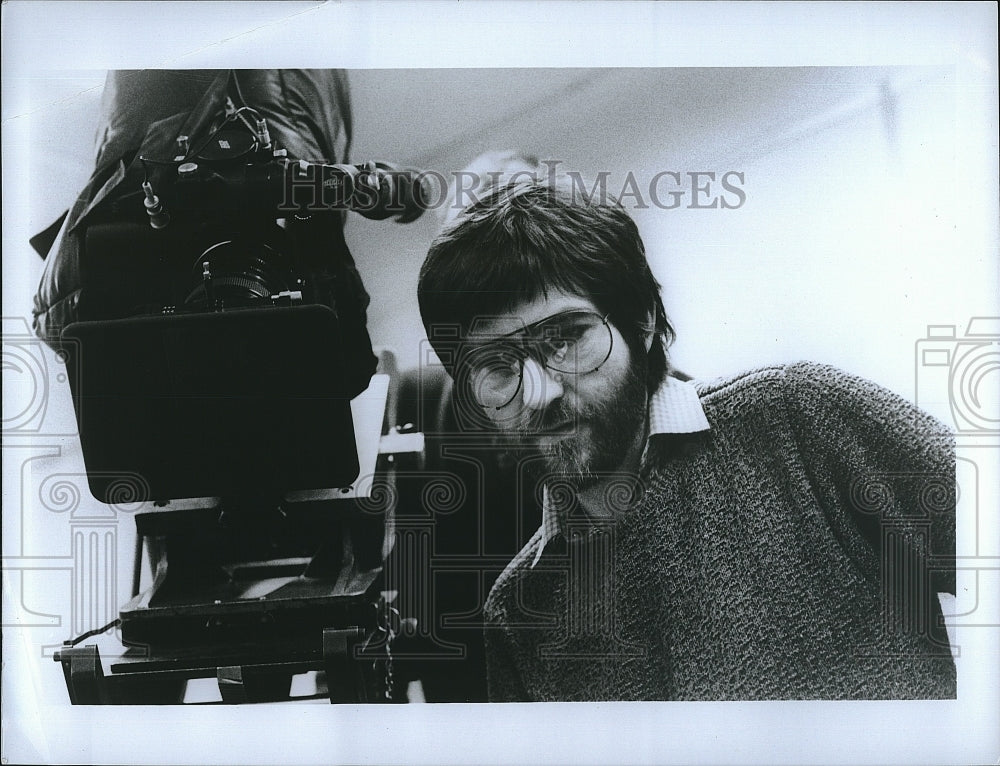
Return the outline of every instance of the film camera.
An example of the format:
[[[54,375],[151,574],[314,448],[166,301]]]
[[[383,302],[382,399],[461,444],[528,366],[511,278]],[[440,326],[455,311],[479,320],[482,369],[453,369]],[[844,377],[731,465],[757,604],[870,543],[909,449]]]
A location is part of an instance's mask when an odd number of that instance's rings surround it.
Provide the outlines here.
[[[414,220],[423,211],[419,174],[379,163],[333,164],[297,158],[271,138],[268,121],[259,111],[228,96],[224,109],[198,135],[175,134],[172,156],[149,156],[142,151],[120,162],[69,228],[78,243],[79,281],[76,320],[63,328],[58,345],[72,360],[71,386],[90,489],[99,502],[140,503],[133,597],[119,612],[120,639],[128,648],[105,675],[96,646],[77,646],[86,635],[68,642],[58,654],[73,703],[179,702],[187,679],[216,676],[224,702],[284,698],[293,674],[312,669],[324,672],[330,701],[372,701],[392,699],[391,644],[399,619],[383,566],[392,544],[391,467],[420,454],[419,438],[385,446],[394,424],[393,361],[373,354],[365,324],[367,299],[342,236],[343,216],[351,209],[374,219]],[[140,592],[143,554],[148,555],[149,587]]]

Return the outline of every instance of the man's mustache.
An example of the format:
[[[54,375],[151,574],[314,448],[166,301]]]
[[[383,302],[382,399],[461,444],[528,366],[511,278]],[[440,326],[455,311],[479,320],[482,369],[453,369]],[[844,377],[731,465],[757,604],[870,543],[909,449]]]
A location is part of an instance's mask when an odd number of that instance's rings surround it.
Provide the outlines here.
[[[583,423],[587,420],[591,413],[574,409],[561,403],[553,403],[548,407],[535,413],[533,417],[519,429],[523,435],[541,435],[554,433],[563,434],[571,434]]]

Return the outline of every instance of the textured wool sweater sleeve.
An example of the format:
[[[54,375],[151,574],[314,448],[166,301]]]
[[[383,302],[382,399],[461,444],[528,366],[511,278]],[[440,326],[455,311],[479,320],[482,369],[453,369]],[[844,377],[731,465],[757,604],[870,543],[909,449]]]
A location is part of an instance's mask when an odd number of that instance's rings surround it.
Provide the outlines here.
[[[520,680],[518,668],[511,650],[511,646],[505,627],[497,626],[485,632],[485,643],[487,662],[487,679],[490,702],[514,702],[528,700],[529,696]]]
[[[932,592],[955,592],[954,556],[955,548],[955,462],[953,438],[944,425],[899,396],[871,382],[823,365],[800,363],[786,367],[789,385],[785,387],[788,415],[799,442],[802,458],[820,497],[839,499],[827,509],[831,527],[839,533],[846,550],[851,550],[858,535],[879,554],[882,568],[898,566],[902,555],[929,573]]]
[[[510,702],[527,701],[531,699],[522,680],[518,657],[511,634],[513,629],[510,624],[510,617],[500,602],[488,600],[485,611],[487,625],[484,634],[484,642],[486,653],[488,695],[491,702]],[[538,530],[507,567],[507,572],[524,571],[542,546],[542,531]]]

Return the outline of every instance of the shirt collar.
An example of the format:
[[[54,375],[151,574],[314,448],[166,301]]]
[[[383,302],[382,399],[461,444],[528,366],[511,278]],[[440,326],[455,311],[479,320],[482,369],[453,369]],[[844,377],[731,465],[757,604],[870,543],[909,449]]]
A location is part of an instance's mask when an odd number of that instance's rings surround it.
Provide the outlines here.
[[[696,433],[710,430],[710,426],[693,383],[680,380],[668,375],[650,398],[648,410],[649,437],[660,434],[681,434]],[[540,558],[548,542],[561,533],[562,529],[559,517],[552,507],[547,486],[543,490],[541,538],[539,546],[531,566],[535,566]]]

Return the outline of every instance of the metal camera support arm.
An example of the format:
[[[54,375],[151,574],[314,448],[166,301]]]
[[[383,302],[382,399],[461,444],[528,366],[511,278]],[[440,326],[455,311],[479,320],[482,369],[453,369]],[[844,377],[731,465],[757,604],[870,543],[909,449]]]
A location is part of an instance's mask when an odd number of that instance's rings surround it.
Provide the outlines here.
[[[61,664],[68,693],[72,705],[147,704],[182,704],[187,680],[215,677],[223,704],[288,701],[292,676],[314,670],[325,672],[330,703],[373,703],[394,701],[391,653],[375,658],[361,655],[366,632],[361,626],[343,629],[325,628],[321,633],[322,648],[319,653],[297,659],[232,658],[233,664],[222,664],[198,658],[147,658],[143,661],[116,662],[111,665],[111,675],[105,676],[99,649],[96,645],[68,646],[56,652],[53,659]],[[389,604],[381,599],[377,607],[380,612],[388,612]]]
[[[53,658],[61,664],[72,704],[181,704],[188,679],[215,678],[223,703],[288,700],[292,676],[312,670],[325,674],[329,702],[392,702],[398,697],[394,688],[392,644],[402,622],[396,604],[399,584],[385,583],[384,560],[392,548],[396,471],[416,468],[423,460],[423,433],[400,433],[394,424],[398,397],[395,384],[396,373],[391,355],[383,353],[371,390],[376,390],[376,401],[354,407],[360,432],[370,432],[363,411],[381,405],[381,424],[377,423],[359,479],[350,487],[288,494],[296,503],[354,519],[339,542],[343,551],[332,569],[328,563],[309,562],[303,574],[264,598],[211,599],[169,596],[154,608],[158,560],[167,569],[167,559],[151,549],[154,585],[124,606],[118,621],[129,647],[111,660],[106,674],[98,644],[76,645],[97,631],[66,642]],[[178,530],[178,518],[212,518],[211,508],[177,508],[183,501],[137,516],[141,545],[144,531]],[[365,524],[372,534],[378,533],[379,551],[354,550],[353,542],[365,534]],[[269,562],[250,562],[255,572]],[[136,637],[149,637],[149,645],[142,646]],[[102,635],[112,652],[116,642]],[[249,594],[255,586],[253,579],[246,579]],[[311,577],[309,567],[321,573]]]

